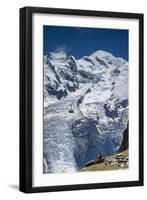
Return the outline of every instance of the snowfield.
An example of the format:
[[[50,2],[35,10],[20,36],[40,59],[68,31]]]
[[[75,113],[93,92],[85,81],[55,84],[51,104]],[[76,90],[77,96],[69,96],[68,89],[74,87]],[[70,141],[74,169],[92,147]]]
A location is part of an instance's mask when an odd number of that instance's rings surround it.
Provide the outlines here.
[[[44,57],[44,133],[43,137],[44,153],[44,160],[43,164],[44,168],[44,173],[61,173],[65,172],[70,173],[77,171],[84,166],[84,164],[90,160],[95,159],[100,155],[104,156],[113,154],[118,150],[121,144],[123,131],[125,130],[128,120],[128,62],[121,58],[114,57],[111,53],[99,50],[89,56],[85,56],[79,60],[77,60],[65,50],[61,50],[50,53]]]

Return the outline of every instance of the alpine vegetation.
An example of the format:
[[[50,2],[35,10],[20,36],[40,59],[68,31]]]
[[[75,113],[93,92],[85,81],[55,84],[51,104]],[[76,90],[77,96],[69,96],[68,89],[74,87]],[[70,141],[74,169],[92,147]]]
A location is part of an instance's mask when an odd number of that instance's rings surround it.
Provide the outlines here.
[[[110,160],[116,160],[116,169],[128,168],[128,158],[126,153],[122,153],[128,149],[128,133],[125,137],[128,121],[128,62],[120,57],[116,57],[109,52],[99,50],[88,56],[85,56],[80,59],[77,59],[66,50],[61,48],[44,56],[44,120],[43,143],[43,173],[69,173],[81,171],[87,166],[87,168],[94,164],[101,165],[101,168],[97,168],[97,170],[112,169],[114,166],[108,167],[109,162],[106,162],[105,166],[102,166],[102,162]],[[122,168],[123,160],[119,157],[124,157],[124,164]],[[113,161],[109,163],[112,165]]]

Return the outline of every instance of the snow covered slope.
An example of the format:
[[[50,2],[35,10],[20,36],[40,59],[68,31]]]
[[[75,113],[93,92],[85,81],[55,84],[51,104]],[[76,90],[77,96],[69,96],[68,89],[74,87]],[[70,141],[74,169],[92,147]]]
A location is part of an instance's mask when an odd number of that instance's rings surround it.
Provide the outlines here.
[[[119,148],[122,140],[123,132],[127,126],[128,118],[128,62],[121,58],[115,57],[111,53],[99,50],[90,55],[77,60],[67,52],[63,50],[57,50],[44,56],[44,135],[43,139],[44,143],[44,173],[57,173],[78,171],[84,164],[100,155],[104,156],[114,154]]]

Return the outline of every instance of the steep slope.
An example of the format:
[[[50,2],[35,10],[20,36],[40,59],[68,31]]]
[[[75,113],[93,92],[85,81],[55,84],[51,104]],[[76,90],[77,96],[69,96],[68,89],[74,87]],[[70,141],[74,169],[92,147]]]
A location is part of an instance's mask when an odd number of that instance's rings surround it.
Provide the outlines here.
[[[73,56],[69,55],[68,54],[68,53],[62,50],[61,51],[57,51],[50,53],[49,54],[49,55],[44,57],[44,83],[45,97],[45,101],[50,96],[54,96],[60,99],[65,96],[67,96],[68,92],[70,92],[75,91],[78,87],[78,81],[76,76],[77,72],[77,68],[75,60]]]
[[[123,137],[122,142],[119,149],[119,152],[126,151],[124,150],[128,149],[129,145],[129,140],[128,142],[129,138],[129,126],[128,128],[129,124],[127,124],[127,128],[125,129],[123,133]]]
[[[45,56],[44,57],[44,139],[44,173],[70,172],[77,171],[84,166],[86,162],[94,159],[99,155],[106,156],[111,155],[119,150],[123,137],[123,132],[127,126],[128,116],[128,62],[121,58],[114,57],[111,53],[99,50],[89,56],[86,56],[78,60],[64,50],[52,52]],[[72,113],[68,113],[70,109],[73,109]]]

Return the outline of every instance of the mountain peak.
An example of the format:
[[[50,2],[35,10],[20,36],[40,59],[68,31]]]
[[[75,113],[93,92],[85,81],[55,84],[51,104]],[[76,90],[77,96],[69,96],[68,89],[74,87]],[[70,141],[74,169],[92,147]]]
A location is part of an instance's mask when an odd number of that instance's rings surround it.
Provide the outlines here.
[[[114,58],[112,59],[116,58],[110,53],[106,51],[102,50],[99,50],[95,52],[90,55],[90,57],[97,57],[95,56],[102,58],[112,58],[110,59]]]
[[[66,51],[63,49],[58,49],[54,51],[49,53],[49,58],[52,60],[59,60],[66,59],[68,55],[67,51]]]

